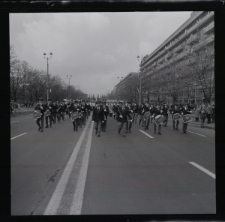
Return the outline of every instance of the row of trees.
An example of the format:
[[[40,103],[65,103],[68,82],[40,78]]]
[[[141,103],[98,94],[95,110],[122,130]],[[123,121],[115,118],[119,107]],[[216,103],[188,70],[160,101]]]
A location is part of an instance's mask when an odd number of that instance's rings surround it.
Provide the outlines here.
[[[138,75],[134,75],[126,82],[122,91],[118,95],[114,95],[114,97],[125,100],[133,102],[139,102],[140,88],[140,83],[141,85],[141,94],[142,102],[145,101],[152,102],[150,101],[159,102],[157,103],[172,101],[173,104],[177,103],[178,99],[184,99],[188,102],[198,99],[203,98],[203,101],[207,103],[211,103],[214,95],[215,90],[214,71],[214,55],[212,50],[204,51],[206,50],[200,50],[189,54],[181,59],[179,63],[169,63],[157,71],[157,67],[151,74],[149,70],[143,70],[141,74],[141,83],[140,78]],[[201,96],[196,92],[201,92]]]
[[[11,99],[15,102],[25,103],[27,102],[32,103],[37,101],[41,96],[45,100],[47,96],[47,74],[45,71],[36,69],[31,66],[25,61],[21,61],[17,58],[14,47],[10,45],[10,95]],[[86,99],[87,95],[79,89],[77,89],[73,86],[69,86],[63,81],[61,77],[54,75],[49,74],[49,87],[51,91],[50,94],[50,98],[54,101],[61,101],[64,99],[69,97],[69,93],[73,99]]]

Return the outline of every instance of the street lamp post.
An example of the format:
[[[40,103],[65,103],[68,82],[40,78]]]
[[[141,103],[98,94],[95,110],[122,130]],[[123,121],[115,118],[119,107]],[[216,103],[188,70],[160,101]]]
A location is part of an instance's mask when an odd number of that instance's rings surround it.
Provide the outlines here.
[[[48,54],[51,56],[49,58],[48,56],[47,58],[46,53],[42,54],[44,55],[44,59],[47,59],[47,102],[49,98],[49,67],[48,60],[52,58],[53,54],[52,53]]]
[[[72,78],[72,75],[67,75],[67,77],[69,80],[69,85],[68,94],[69,100],[71,96],[70,95],[70,78]]]

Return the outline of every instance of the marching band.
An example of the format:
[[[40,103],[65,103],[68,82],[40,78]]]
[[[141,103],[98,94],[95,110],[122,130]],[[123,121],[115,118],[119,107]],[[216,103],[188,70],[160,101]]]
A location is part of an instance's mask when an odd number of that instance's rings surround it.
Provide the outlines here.
[[[101,132],[106,132],[108,117],[113,117],[113,119],[117,121],[118,131],[119,135],[122,131],[122,136],[125,137],[127,133],[131,133],[132,123],[137,124],[137,120],[139,116],[139,123],[145,130],[149,130],[149,126],[153,121],[154,129],[154,133],[157,134],[162,135],[162,126],[167,127],[169,112],[169,108],[167,104],[157,104],[156,106],[145,103],[139,105],[135,103],[134,104],[121,102],[108,104],[108,103],[99,101],[91,105],[89,101],[81,100],[74,100],[59,102],[60,101],[52,102],[50,98],[46,104],[43,103],[43,99],[41,97],[38,104],[35,107],[33,116],[38,126],[38,131],[43,132],[44,124],[45,121],[45,128],[52,128],[52,124],[60,123],[61,120],[64,121],[67,114],[72,123],[72,127],[74,131],[78,131],[78,128],[82,128],[82,126],[86,124],[86,121],[91,115],[92,110],[92,120],[95,124],[94,125],[96,135],[100,138]],[[187,104],[182,107],[174,105],[171,110],[172,118],[172,124],[173,130],[178,130],[180,118],[183,123],[182,132],[183,134],[187,133],[188,123],[192,120],[188,114],[192,113],[188,109]],[[201,112],[204,115],[205,110],[203,106]],[[204,121],[201,126],[204,127]]]

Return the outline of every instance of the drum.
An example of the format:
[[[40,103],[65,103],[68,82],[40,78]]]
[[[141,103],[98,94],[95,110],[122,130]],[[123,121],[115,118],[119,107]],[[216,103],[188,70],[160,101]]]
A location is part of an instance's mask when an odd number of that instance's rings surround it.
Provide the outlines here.
[[[191,117],[188,115],[183,115],[181,119],[182,119],[183,123],[188,123],[192,121]]]
[[[155,118],[155,123],[157,126],[161,124],[163,124],[164,119],[163,115],[157,115]]]
[[[46,110],[45,115],[48,116],[51,114],[50,110]]]
[[[35,110],[33,113],[34,120],[38,120],[36,119],[41,118],[42,114],[41,114],[40,110]]]
[[[71,112],[71,116],[70,114],[71,118],[72,122],[73,121],[77,119],[78,117],[79,119],[79,113],[77,112]]]
[[[178,121],[180,119],[181,115],[179,113],[175,113],[173,116],[173,120],[176,121]]]

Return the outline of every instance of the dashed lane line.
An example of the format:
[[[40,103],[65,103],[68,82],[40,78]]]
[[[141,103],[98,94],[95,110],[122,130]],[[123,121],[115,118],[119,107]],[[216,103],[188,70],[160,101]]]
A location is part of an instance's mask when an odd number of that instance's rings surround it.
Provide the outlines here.
[[[188,132],[204,137],[207,137],[204,135],[200,134],[189,131]]]
[[[138,130],[150,138],[155,138],[145,132],[141,130]]]
[[[191,164],[202,171],[210,176],[215,179],[216,178],[215,174],[214,174],[208,170],[203,167],[199,165],[194,162],[188,162]]]
[[[91,119],[90,117],[81,135],[67,164],[62,175],[50,200],[44,213],[44,215],[57,215],[57,211],[64,193],[67,183],[70,177],[70,175],[73,169],[74,162],[76,161],[78,153],[81,147],[83,141]]]
[[[19,137],[24,135],[28,133],[24,133],[22,134],[21,134],[10,139],[12,140]]]
[[[84,191],[86,180],[87,173],[88,169],[89,158],[91,146],[92,138],[93,127],[93,123],[92,121],[90,128],[88,136],[88,139],[82,163],[81,170],[79,176],[77,187],[75,192],[72,204],[70,210],[70,215],[79,215],[81,214],[83,199]]]

